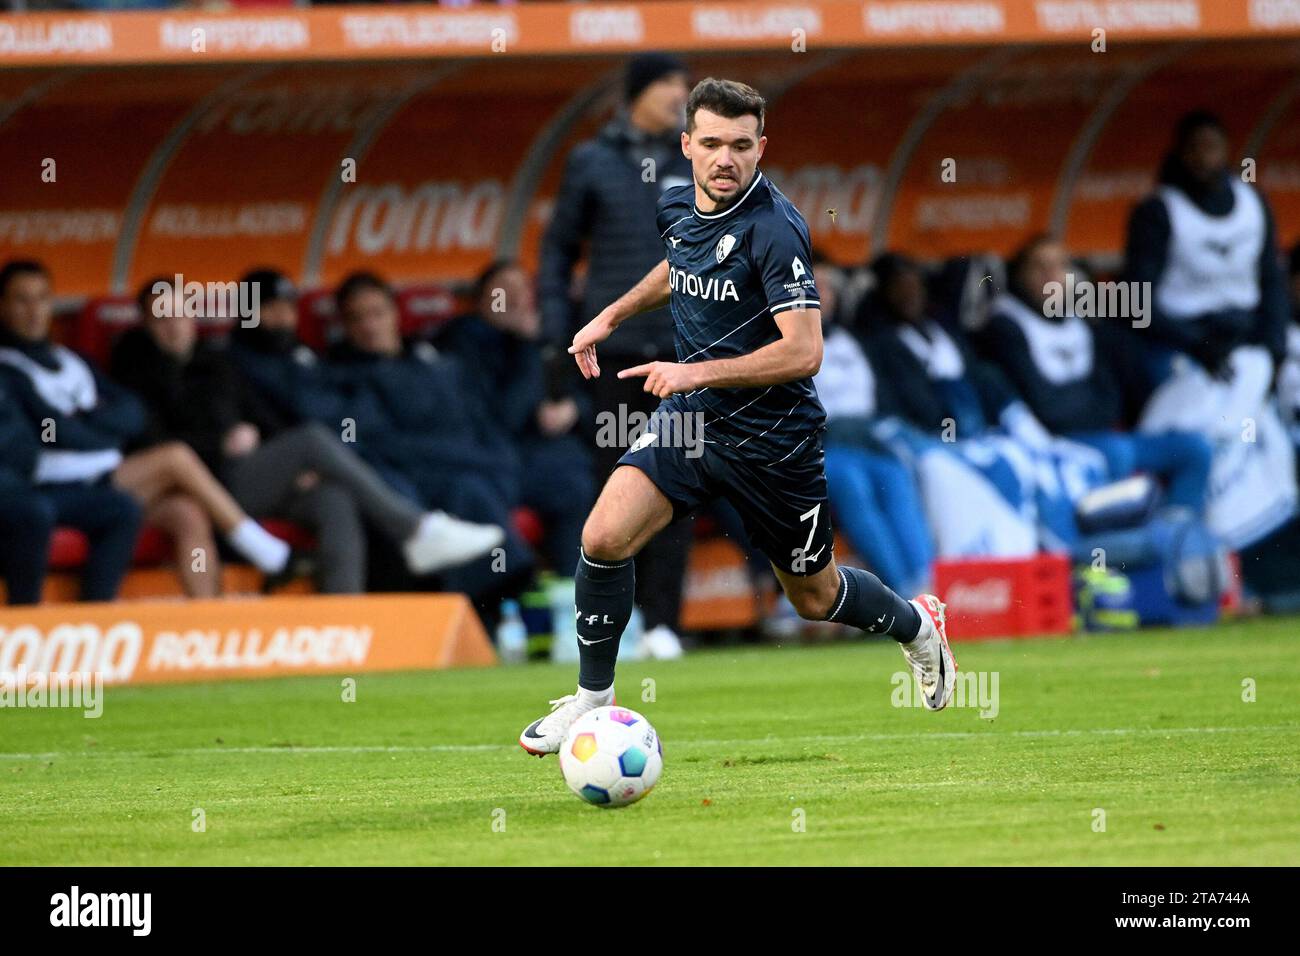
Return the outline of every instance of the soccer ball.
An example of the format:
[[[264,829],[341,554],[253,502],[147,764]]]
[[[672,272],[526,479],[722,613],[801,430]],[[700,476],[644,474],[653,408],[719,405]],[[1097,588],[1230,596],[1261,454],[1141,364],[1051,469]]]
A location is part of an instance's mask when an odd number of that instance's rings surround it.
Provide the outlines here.
[[[654,787],[662,771],[662,747],[656,731],[641,714],[618,706],[606,706],[592,710],[575,721],[562,744],[559,753],[561,772],[569,788],[583,800],[604,808],[623,807],[639,800]]]

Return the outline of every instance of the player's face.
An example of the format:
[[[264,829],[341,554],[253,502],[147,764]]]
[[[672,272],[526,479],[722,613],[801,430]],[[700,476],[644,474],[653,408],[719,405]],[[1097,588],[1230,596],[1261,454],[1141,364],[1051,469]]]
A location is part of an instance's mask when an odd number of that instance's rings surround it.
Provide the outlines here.
[[[1207,182],[1226,167],[1228,156],[1228,142],[1222,131],[1213,126],[1204,126],[1196,129],[1188,137],[1181,152],[1182,161],[1193,177],[1200,182]]]
[[[505,332],[527,339],[535,338],[540,330],[540,318],[537,311],[531,281],[523,269],[511,267],[499,271],[485,289],[480,306],[480,313],[489,324]]]
[[[47,338],[53,313],[51,282],[44,275],[29,273],[18,275],[12,278],[0,303],[0,322],[12,333],[24,340],[34,342]]]
[[[296,330],[297,324],[297,312],[296,303],[289,299],[280,298],[260,305],[258,313],[258,318],[261,325],[266,328],[274,331],[285,330]]]
[[[721,117],[702,108],[695,112],[693,132],[682,134],[683,153],[690,159],[697,188],[696,201],[700,208],[709,212],[725,208],[738,199],[751,184],[767,140],[757,134],[758,120],[756,116],[746,115],[735,118]],[[708,201],[701,202],[701,193]]]
[[[147,332],[160,350],[167,354],[181,358],[188,357],[192,351],[197,337],[197,324],[195,318],[186,314],[180,302],[170,309],[164,309],[156,300],[151,305],[150,312],[144,319]],[[170,291],[163,295],[171,295]]]
[[[634,109],[634,115],[639,124],[656,134],[680,130],[684,124],[684,112],[689,93],[686,75],[682,73],[673,73],[650,84],[637,99]]]
[[[905,322],[915,325],[922,322],[926,314],[927,299],[924,278],[918,270],[908,268],[902,270],[892,278],[885,292],[886,300],[896,315]]]
[[[401,352],[401,343],[398,308],[390,296],[380,290],[367,288],[355,292],[347,302],[344,314],[344,328],[347,339],[354,347],[364,352],[383,355],[395,355]]]
[[[1065,284],[1069,265],[1068,256],[1063,245],[1056,242],[1045,242],[1038,245],[1026,260],[1021,277],[1022,290],[1034,304],[1040,305],[1048,299],[1048,293],[1045,288],[1050,283]]]

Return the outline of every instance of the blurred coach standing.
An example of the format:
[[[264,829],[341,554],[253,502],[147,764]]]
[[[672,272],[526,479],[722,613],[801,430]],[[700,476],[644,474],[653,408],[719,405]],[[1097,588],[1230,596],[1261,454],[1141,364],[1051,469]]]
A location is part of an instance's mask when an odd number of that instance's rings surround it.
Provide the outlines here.
[[[577,328],[624,293],[666,256],[656,225],[656,205],[663,189],[691,182],[690,162],[681,153],[680,138],[688,89],[685,63],[672,55],[651,53],[631,59],[624,78],[625,108],[592,140],[580,144],[569,155],[541,253],[539,287],[545,336],[559,351],[559,358],[572,364],[565,352]],[[682,520],[667,527],[639,554],[636,571],[637,602],[646,618],[646,650],[653,656],[671,657],[681,653],[676,634],[691,525]],[[668,308],[640,314],[602,348],[602,365],[607,372],[591,381],[596,412],[653,412],[660,400],[642,390],[641,380],[616,378],[619,369],[654,360],[675,360],[673,321]],[[570,297],[575,266],[585,251],[587,259],[585,290],[576,315]],[[626,448],[596,448],[599,478],[603,481]]]

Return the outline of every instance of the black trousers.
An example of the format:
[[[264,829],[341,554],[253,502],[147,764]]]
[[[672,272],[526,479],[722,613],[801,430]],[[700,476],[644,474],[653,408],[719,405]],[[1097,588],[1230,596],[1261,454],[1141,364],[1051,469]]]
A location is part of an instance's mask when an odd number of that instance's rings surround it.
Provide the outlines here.
[[[693,531],[693,518],[684,518],[670,524],[646,545],[636,559],[636,601],[643,613],[647,629],[662,625],[678,630],[686,567]],[[626,407],[624,417],[638,411],[648,416],[654,412],[661,400],[642,390],[644,379],[618,379],[617,371],[641,363],[646,360],[601,355],[601,375],[591,381],[593,400],[597,414],[606,412],[618,417],[620,404]],[[621,443],[611,447],[595,447],[595,454],[598,482],[602,485],[628,447]]]
[[[57,525],[67,525],[86,533],[90,549],[81,576],[81,601],[113,601],[123,578],[129,569],[143,514],[135,500],[105,480],[91,484],[74,483],[7,489],[0,513],[0,543],[4,544],[0,567],[6,578],[9,604],[38,604],[47,570],[51,534]]]

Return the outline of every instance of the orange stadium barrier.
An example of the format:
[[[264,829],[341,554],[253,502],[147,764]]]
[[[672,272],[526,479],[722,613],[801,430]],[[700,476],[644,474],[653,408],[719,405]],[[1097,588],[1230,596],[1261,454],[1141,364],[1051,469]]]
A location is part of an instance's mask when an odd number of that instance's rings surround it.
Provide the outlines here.
[[[49,65],[166,62],[253,62],[281,59],[334,60],[363,58],[470,57],[504,53],[535,54],[671,49],[688,50],[788,48],[796,31],[802,31],[807,43],[841,47],[1004,42],[1073,42],[1103,28],[1124,39],[1222,38],[1300,34],[1300,7],[1292,0],[870,0],[860,3],[835,0],[756,3],[531,3],[510,7],[486,5],[460,10],[411,5],[395,9],[362,6],[322,9],[203,12],[36,14],[0,18],[0,63]]]
[[[245,600],[161,601],[61,605],[0,610],[0,673],[21,674],[86,672],[103,674],[104,683],[139,684],[303,675],[493,665],[496,656],[474,611],[463,594],[284,597]]]
[[[415,61],[217,63],[185,69],[165,65],[0,68],[0,147],[8,173],[0,182],[0,257],[35,256],[51,264],[58,295],[73,300],[130,294],[147,278],[182,273],[188,281],[228,281],[255,264],[280,268],[309,289],[329,288],[353,268],[376,270],[404,287],[463,281],[499,255],[516,255],[533,268],[568,150],[598,130],[618,101],[621,55],[549,57],[544,71],[532,56]],[[812,44],[806,54],[757,50],[687,56],[694,76],[721,73],[760,83],[771,101],[764,168],[807,216],[815,244],[840,263],[857,264],[887,247],[932,259],[975,251],[1008,253],[1034,231],[1058,231],[1075,253],[1114,261],[1122,247],[1126,216],[1152,185],[1176,115],[1198,105],[1224,115],[1236,157],[1256,160],[1259,185],[1274,206],[1281,243],[1300,239],[1300,111],[1294,43],[1264,28],[1214,43],[1110,40],[1106,53],[1094,53],[1088,44],[960,45],[930,49],[825,49]],[[1197,6],[1205,29],[1233,3]],[[619,7],[650,18],[683,4]],[[543,5],[493,10],[492,15],[530,17]],[[346,16],[331,8],[265,16]],[[606,8],[576,3],[563,16]],[[348,159],[355,164],[355,181],[342,175]]]
[[[695,541],[691,549],[684,585],[681,624],[685,630],[716,630],[751,627],[758,623],[760,610],[741,549],[733,542],[723,537]]]

